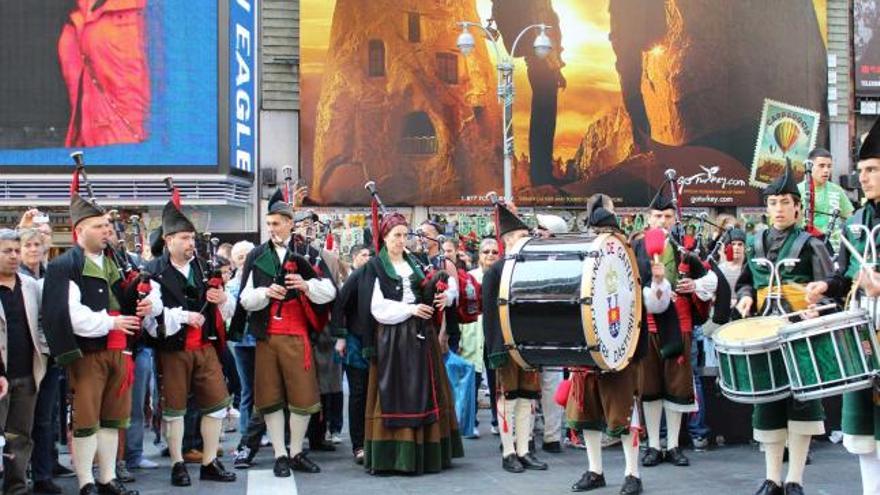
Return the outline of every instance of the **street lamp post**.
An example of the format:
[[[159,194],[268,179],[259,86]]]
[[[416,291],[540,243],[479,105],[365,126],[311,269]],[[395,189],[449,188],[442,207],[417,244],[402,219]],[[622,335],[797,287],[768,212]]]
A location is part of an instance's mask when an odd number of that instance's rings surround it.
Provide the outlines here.
[[[533,29],[537,29],[541,32],[536,36],[533,46],[536,55],[541,58],[546,57],[553,49],[553,44],[546,32],[551,26],[544,24],[533,24],[523,29],[515,39],[508,56],[503,57],[495,37],[489,32],[487,28],[478,23],[467,21],[461,21],[457,24],[463,29],[457,40],[457,46],[464,56],[468,56],[474,49],[476,42],[470,31],[471,26],[481,29],[488,40],[492,42],[496,55],[498,78],[497,94],[503,110],[503,125],[502,129],[504,161],[503,171],[504,175],[504,195],[507,200],[513,200],[512,179],[512,168],[514,156],[514,144],[512,123],[513,117],[514,86],[513,81],[514,59],[517,45],[525,33]]]

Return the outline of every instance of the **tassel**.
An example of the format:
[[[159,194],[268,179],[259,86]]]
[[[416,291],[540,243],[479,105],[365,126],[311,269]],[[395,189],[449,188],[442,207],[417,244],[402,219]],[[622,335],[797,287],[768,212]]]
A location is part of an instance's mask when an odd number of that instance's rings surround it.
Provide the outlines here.
[[[501,392],[500,399],[502,402],[502,430],[505,434],[510,432],[509,425],[507,420],[506,409],[507,401],[504,390],[503,386],[501,386]]]
[[[380,238],[379,227],[379,222],[378,203],[374,196],[371,202],[371,227],[372,229],[375,252],[378,256],[380,249],[381,240]]]
[[[632,447],[637,448],[639,445],[639,435],[642,430],[640,422],[640,413],[638,403],[637,401],[634,401],[629,429],[630,434],[633,438]]]
[[[172,188],[172,193],[171,200],[174,205],[178,210],[182,210],[180,192],[176,185]]]
[[[124,356],[126,369],[126,375],[121,384],[117,392],[116,396],[120,397],[128,390],[132,387],[134,382],[135,366],[134,361],[131,355],[125,352]]]

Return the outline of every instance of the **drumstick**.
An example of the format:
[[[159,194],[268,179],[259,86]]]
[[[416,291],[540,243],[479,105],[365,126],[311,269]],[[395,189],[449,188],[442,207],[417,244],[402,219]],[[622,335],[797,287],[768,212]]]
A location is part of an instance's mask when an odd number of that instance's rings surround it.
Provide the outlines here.
[[[830,303],[825,305],[819,306],[785,314],[783,317],[789,319],[792,317],[807,313],[813,311],[820,311],[828,309],[836,308],[838,306],[834,303]]]

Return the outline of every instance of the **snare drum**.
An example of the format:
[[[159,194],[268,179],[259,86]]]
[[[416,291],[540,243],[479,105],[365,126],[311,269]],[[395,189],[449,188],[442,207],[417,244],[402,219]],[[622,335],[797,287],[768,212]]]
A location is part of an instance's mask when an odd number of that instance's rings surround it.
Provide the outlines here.
[[[520,240],[507,255],[502,274],[499,292],[499,316],[505,343],[514,361],[527,370],[543,367],[588,367],[617,372],[628,365],[636,348],[641,320],[642,300],[635,256],[622,235],[608,232],[594,233],[565,235],[547,239],[529,238]]]
[[[720,386],[723,394],[732,401],[741,403],[754,404],[771,402],[786,398],[790,395],[789,380],[778,337],[779,330],[787,324],[787,320],[780,317],[770,316],[744,319],[735,321],[722,326],[713,336],[718,362]]]
[[[871,387],[874,375],[880,368],[878,360],[878,345],[873,322],[863,310],[857,309],[823,316],[788,325],[780,331],[780,339],[791,383],[792,395],[800,401],[813,400]]]

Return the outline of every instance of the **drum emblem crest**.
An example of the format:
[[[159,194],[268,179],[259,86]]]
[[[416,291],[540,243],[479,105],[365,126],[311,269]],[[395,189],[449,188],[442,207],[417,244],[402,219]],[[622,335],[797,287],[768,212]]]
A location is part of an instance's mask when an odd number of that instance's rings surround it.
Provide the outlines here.
[[[606,273],[605,280],[606,287],[609,292],[606,297],[608,311],[607,315],[608,319],[608,329],[613,339],[619,335],[621,326],[620,317],[620,310],[617,290],[619,278],[616,270],[611,269]]]

